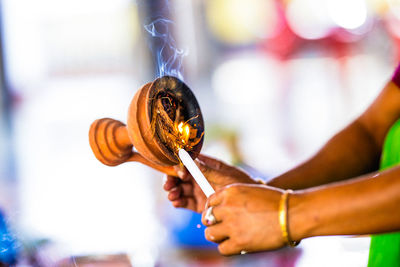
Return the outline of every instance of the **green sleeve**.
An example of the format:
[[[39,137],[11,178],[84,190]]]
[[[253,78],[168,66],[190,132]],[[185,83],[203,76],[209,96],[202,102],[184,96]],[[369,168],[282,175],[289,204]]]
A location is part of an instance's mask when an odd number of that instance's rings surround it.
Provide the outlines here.
[[[393,233],[377,235],[372,235],[371,240],[368,267],[385,267],[400,266],[400,232],[396,233]],[[382,155],[381,161],[381,165],[380,169],[383,170],[394,166],[400,163],[400,119],[392,126],[385,140]]]

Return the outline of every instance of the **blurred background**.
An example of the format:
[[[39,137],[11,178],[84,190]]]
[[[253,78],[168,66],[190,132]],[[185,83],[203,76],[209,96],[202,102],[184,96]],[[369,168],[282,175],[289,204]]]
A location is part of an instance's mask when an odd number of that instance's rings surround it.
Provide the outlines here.
[[[27,266],[367,266],[369,238],[328,237],[304,240],[298,248],[226,258],[219,256],[214,245],[205,241],[199,214],[172,208],[162,188],[163,175],[137,163],[130,163],[111,168],[103,165],[92,155],[88,140],[88,128],[95,119],[109,117],[125,122],[130,101],[140,86],[160,76],[160,65],[169,63],[167,72],[181,77],[195,93],[205,117],[205,142],[202,152],[243,167],[257,177],[268,179],[293,167],[317,151],[332,134],[350,122],[367,107],[390,77],[400,58],[400,0],[142,0],[0,0],[0,262]]]

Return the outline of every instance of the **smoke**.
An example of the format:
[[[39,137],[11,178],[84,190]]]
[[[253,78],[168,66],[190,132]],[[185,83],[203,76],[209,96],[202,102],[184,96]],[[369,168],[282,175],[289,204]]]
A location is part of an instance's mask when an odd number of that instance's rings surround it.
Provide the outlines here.
[[[173,37],[172,38],[171,30],[173,23],[172,21],[164,18],[159,18],[144,26],[145,30],[155,39],[151,40],[151,48],[155,56],[157,71],[156,70],[157,77],[161,77],[167,75],[174,76],[182,80],[183,80],[182,70],[182,66],[183,58],[187,55],[187,51],[183,49],[177,49],[175,41]]]

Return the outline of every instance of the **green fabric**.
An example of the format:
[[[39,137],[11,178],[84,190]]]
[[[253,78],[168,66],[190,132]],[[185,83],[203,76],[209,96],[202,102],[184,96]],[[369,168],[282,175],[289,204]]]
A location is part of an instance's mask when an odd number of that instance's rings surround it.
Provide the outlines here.
[[[387,234],[375,235],[371,237],[371,241],[369,258],[368,267],[385,267],[400,266],[400,232],[396,233],[391,233]],[[400,164],[400,120],[398,120],[391,128],[387,136],[384,144],[382,156],[380,169],[383,170],[394,166]]]

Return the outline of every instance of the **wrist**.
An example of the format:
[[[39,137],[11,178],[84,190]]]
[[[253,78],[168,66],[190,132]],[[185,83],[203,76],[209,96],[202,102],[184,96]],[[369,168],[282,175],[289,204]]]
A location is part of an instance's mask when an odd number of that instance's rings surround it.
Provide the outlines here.
[[[288,230],[291,236],[291,239],[295,241],[299,241],[305,238],[312,237],[314,230],[317,226],[318,219],[318,215],[313,215],[312,211],[307,195],[301,191],[295,192],[289,195],[288,202]]]

